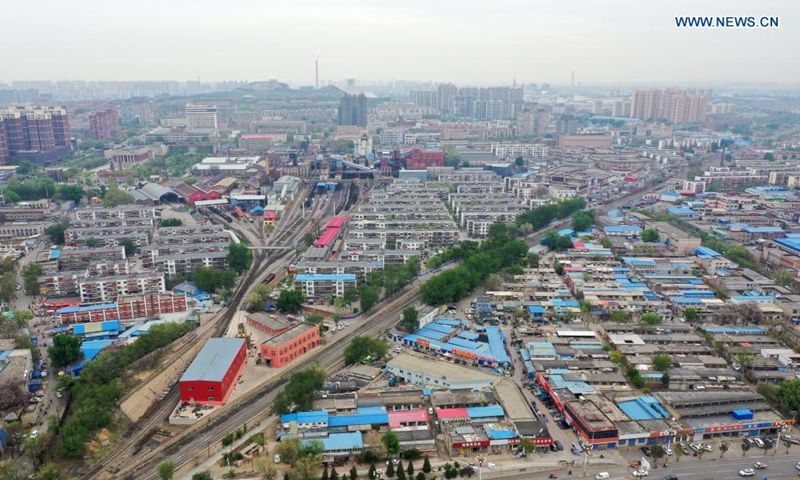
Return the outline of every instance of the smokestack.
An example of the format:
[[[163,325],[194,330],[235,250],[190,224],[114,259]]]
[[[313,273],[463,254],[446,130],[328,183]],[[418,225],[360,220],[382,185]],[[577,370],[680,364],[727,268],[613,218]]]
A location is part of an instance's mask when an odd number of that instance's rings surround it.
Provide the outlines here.
[[[318,63],[318,59],[319,58],[315,59],[315,89],[319,90],[319,76]]]

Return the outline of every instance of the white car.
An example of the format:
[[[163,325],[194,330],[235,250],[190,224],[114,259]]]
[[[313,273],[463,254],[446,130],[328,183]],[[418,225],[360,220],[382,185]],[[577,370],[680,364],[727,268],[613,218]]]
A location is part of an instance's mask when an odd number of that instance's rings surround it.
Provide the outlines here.
[[[753,464],[753,468],[758,470],[759,469],[766,469],[768,465],[762,462],[756,462]]]
[[[695,452],[700,452],[698,451],[702,450],[701,444],[690,444],[690,448]]]
[[[746,477],[753,476],[755,475],[755,471],[751,468],[746,468],[739,471],[739,475],[742,477]]]
[[[39,435],[39,430],[34,430],[30,432],[29,437],[32,438],[37,438]]]
[[[703,443],[701,443],[700,446],[701,449],[707,451],[707,452],[711,452],[713,449],[711,445]]]
[[[633,472],[633,476],[636,477],[644,477],[649,476],[649,472],[648,470],[644,470],[638,469]]]
[[[667,456],[671,456],[675,454],[674,453],[672,449],[668,447],[664,447],[664,452]]]

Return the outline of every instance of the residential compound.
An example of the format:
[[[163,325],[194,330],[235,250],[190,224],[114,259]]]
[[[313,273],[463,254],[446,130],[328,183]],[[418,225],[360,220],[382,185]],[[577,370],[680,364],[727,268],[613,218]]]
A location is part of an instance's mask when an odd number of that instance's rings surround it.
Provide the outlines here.
[[[78,209],[73,211],[69,226],[65,233],[66,248],[49,250],[36,259],[44,271],[39,278],[40,293],[46,298],[45,307],[65,322],[86,322],[133,319],[188,311],[186,295],[174,295],[166,291],[166,278],[189,274],[201,266],[221,270],[227,269],[227,256],[231,237],[218,225],[197,225],[159,228],[161,213],[160,207],[142,207],[134,207]],[[132,262],[127,253],[124,240],[129,241],[139,249],[137,261]]]
[[[71,156],[71,138],[69,122],[66,109],[59,107],[9,107],[0,111],[0,165],[7,165],[12,158],[24,159],[41,164],[52,164]]]

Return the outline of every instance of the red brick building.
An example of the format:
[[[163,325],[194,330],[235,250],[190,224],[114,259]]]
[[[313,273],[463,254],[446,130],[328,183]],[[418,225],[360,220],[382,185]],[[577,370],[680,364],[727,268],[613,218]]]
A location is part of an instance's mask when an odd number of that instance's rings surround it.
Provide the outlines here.
[[[187,312],[186,296],[182,294],[178,295],[162,294],[151,294],[149,295],[121,297],[117,302],[87,305],[65,305],[56,311],[60,323],[84,323],[117,320],[128,320],[153,317],[162,314]]]
[[[212,338],[206,343],[180,379],[180,397],[182,402],[212,405],[222,405],[227,402],[239,377],[246,366],[246,341],[241,338]]]
[[[216,200],[221,198],[221,193],[215,190],[205,191],[196,188],[196,191],[188,195],[188,203],[192,205],[199,201],[210,200]]]
[[[410,157],[406,157],[406,168],[410,170],[424,170],[429,167],[438,166],[444,166],[445,159],[445,155],[444,151],[437,150],[435,151],[429,151],[418,149],[414,149],[411,153]]]
[[[122,135],[122,131],[119,125],[119,116],[117,111],[112,109],[106,109],[106,110],[95,113],[89,116],[90,130],[93,138],[100,140],[110,140]]]
[[[280,334],[264,342],[260,346],[260,357],[269,367],[279,368],[290,363],[321,344],[321,339],[318,325],[307,323],[300,323],[292,327]]]
[[[289,329],[289,325],[274,318],[268,314],[261,312],[257,312],[255,313],[248,313],[246,316],[248,325],[261,331],[268,335],[273,336],[279,335]]]

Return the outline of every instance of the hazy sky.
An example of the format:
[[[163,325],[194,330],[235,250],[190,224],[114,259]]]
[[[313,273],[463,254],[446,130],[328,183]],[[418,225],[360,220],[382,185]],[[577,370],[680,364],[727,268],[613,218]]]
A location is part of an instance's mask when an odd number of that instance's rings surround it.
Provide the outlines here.
[[[569,83],[572,70],[583,84],[652,81],[760,81],[795,82],[800,81],[800,0],[370,0],[58,0],[20,1],[2,0],[0,38],[0,79],[188,80],[200,74],[201,80],[259,80],[274,78],[296,84],[313,84],[315,51],[320,50],[320,79],[339,80],[350,77],[364,81],[398,79],[487,83],[534,82]],[[781,26],[777,29],[676,29],[675,15],[779,15]]]

